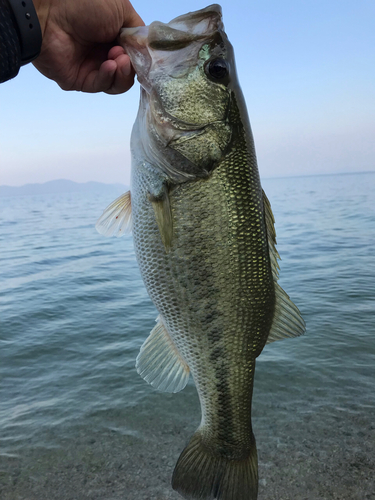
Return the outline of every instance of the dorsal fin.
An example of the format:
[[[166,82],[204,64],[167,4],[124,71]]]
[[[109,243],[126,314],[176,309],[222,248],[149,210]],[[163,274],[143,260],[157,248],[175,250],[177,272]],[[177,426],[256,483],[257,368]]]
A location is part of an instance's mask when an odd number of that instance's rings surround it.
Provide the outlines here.
[[[305,332],[305,323],[298,308],[290,299],[284,290],[275,282],[276,303],[273,321],[271,329],[267,339],[267,343],[288,338],[297,337],[301,335]]]
[[[101,234],[107,236],[114,236],[118,237],[122,236],[126,233],[131,231],[132,222],[131,211],[131,193],[129,191],[119,197],[106,208],[101,216],[98,220],[95,226],[97,231]]]
[[[158,322],[142,346],[136,361],[136,368],[138,372],[144,380],[160,391],[173,393],[181,391],[186,385],[188,381],[190,371],[188,366],[184,359],[183,359],[159,316],[156,320]]]
[[[305,330],[305,323],[298,309],[283,289],[278,285],[279,269],[278,261],[280,257],[276,249],[276,233],[274,223],[275,222],[270,203],[266,195],[263,190],[263,198],[264,214],[266,226],[268,243],[272,272],[275,288],[276,301],[273,322],[268,336],[267,343],[286,338],[301,336]]]

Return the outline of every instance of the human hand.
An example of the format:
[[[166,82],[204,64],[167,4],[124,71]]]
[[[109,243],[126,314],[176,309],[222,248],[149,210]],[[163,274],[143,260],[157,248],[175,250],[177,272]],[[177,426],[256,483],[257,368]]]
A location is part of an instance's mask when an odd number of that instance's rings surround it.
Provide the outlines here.
[[[125,54],[124,49],[116,44],[116,39],[122,27],[133,27],[145,25],[128,0],[34,0],[34,5],[39,18],[43,36],[43,41],[40,55],[33,63],[42,74],[57,82],[63,90],[76,90],[86,92],[105,92],[109,94],[117,94],[127,91],[134,83],[134,71],[131,65],[129,57]]]

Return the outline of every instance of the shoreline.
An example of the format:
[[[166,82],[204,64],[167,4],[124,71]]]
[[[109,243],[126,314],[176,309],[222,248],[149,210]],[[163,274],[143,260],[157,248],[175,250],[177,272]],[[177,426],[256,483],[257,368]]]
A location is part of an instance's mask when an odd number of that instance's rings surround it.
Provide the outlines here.
[[[196,427],[187,421],[187,417],[173,424],[161,421],[160,417],[150,418],[150,425],[141,435],[121,432],[117,429],[91,432],[81,425],[69,439],[62,439],[59,447],[43,448],[34,447],[21,452],[21,457],[15,458],[0,456],[0,497],[4,500],[177,500],[183,498],[171,489],[170,482],[173,470],[178,457]],[[278,419],[266,418],[254,419],[254,430],[257,440],[259,463],[259,500],[375,500],[375,463],[373,449],[375,438],[375,428],[371,415],[360,415],[333,409],[329,412],[319,411],[314,415],[306,414],[297,419],[293,417],[289,423],[283,418]]]

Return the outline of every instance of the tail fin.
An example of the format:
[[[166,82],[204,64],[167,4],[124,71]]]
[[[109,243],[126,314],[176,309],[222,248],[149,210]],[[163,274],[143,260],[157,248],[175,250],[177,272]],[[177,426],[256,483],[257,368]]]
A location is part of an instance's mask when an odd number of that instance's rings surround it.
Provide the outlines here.
[[[175,468],[172,479],[172,487],[187,500],[256,500],[258,489],[258,470],[255,437],[247,457],[237,460],[226,457],[207,448],[202,442],[201,433],[197,431],[181,454]]]

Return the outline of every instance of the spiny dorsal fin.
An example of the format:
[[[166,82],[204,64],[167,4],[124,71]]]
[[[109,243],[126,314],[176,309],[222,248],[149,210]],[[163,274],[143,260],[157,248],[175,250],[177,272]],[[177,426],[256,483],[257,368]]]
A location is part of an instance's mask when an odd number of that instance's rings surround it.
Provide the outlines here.
[[[263,192],[263,202],[265,218],[269,251],[270,258],[271,262],[272,272],[274,281],[278,281],[279,271],[279,265],[277,261],[281,259],[277,251],[276,246],[276,233],[274,225],[275,221],[272,211],[270,203],[264,191]]]
[[[164,187],[163,193],[161,197],[156,199],[150,197],[151,202],[154,210],[156,220],[160,233],[162,241],[167,252],[171,248],[173,235],[173,223],[171,210],[169,198],[168,190],[165,185]]]
[[[279,266],[277,261],[280,257],[276,249],[276,232],[274,226],[275,222],[270,203],[266,195],[263,190],[263,201],[265,218],[270,258],[273,278],[275,286],[275,292],[276,298],[275,311],[272,326],[268,336],[267,343],[286,338],[296,337],[302,335],[305,330],[305,323],[301,316],[300,312],[283,289],[277,283],[279,275]]]
[[[126,233],[131,231],[132,222],[131,211],[131,193],[129,191],[122,195],[109,205],[98,220],[95,226],[97,231],[101,234],[109,237],[112,236],[120,237]]]
[[[156,321],[158,322],[142,346],[136,361],[136,369],[143,379],[157,389],[161,391],[175,393],[181,391],[186,385],[188,381],[190,371],[188,366],[180,354],[159,316]]]

